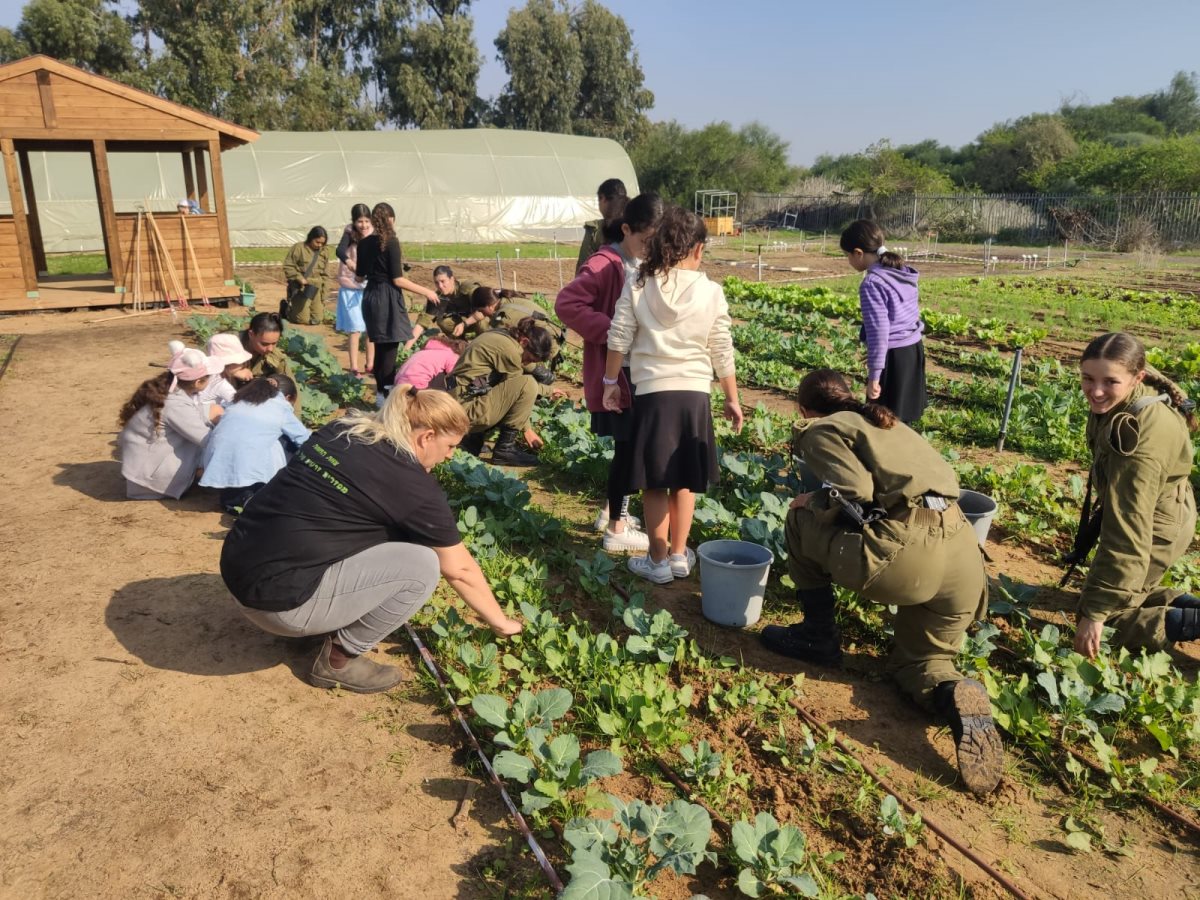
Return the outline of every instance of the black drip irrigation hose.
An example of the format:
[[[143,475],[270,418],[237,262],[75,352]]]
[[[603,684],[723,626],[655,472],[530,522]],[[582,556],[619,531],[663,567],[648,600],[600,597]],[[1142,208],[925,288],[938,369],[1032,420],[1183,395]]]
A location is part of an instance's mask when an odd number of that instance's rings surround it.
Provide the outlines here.
[[[0,378],[2,378],[15,354],[16,349],[23,335],[18,335],[10,346],[5,356],[2,364],[0,364]]]
[[[468,741],[480,759],[491,781],[499,791],[518,830],[522,834],[551,885],[558,892],[564,891],[564,885],[526,822],[498,777],[449,691],[436,662],[411,625],[406,624],[405,629],[428,669],[440,687],[450,706],[452,714],[464,732]]]

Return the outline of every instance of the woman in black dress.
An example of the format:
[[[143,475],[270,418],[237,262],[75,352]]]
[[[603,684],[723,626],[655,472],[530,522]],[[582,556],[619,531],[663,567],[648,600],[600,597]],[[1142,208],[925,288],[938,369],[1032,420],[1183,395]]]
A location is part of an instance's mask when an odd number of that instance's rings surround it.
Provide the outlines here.
[[[423,287],[404,277],[400,244],[394,232],[395,213],[390,204],[380,202],[372,210],[373,233],[359,242],[356,269],[357,277],[367,280],[362,306],[367,335],[376,347],[374,370],[379,396],[386,396],[395,381],[397,348],[414,337],[412,323],[406,308],[402,290],[407,290],[422,296],[433,303],[438,303],[438,296],[433,290]]]

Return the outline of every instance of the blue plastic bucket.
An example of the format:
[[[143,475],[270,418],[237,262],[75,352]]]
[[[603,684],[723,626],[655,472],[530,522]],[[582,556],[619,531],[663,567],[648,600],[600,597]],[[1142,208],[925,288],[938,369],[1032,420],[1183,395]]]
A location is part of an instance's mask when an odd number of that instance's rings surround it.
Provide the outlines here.
[[[772,552],[759,544],[735,540],[717,540],[703,543],[697,548],[700,570],[702,608],[703,615],[712,622],[726,626],[744,627],[754,624],[760,618],[764,593],[771,565],[774,559]]]

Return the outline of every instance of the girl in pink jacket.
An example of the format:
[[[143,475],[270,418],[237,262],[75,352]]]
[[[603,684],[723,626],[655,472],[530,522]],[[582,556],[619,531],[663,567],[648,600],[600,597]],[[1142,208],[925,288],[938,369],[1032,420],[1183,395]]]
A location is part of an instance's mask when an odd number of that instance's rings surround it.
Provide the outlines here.
[[[561,321],[583,338],[583,373],[585,404],[591,415],[591,426],[595,434],[614,438],[614,455],[609,471],[606,502],[595,522],[596,531],[604,531],[603,546],[607,552],[630,551],[645,552],[650,544],[646,534],[630,526],[637,521],[627,515],[628,472],[631,456],[632,416],[608,411],[603,406],[603,380],[608,348],[607,341],[615,307],[628,278],[636,276],[639,259],[662,214],[663,204],[657,194],[645,193],[628,202],[621,217],[605,224],[605,239],[609,241],[587,259],[572,282],[561,290],[556,301],[555,310]],[[626,367],[618,375],[621,409],[628,410],[631,406],[633,389]]]
[[[394,385],[408,384],[418,389],[434,388],[441,390],[447,390],[446,378],[454,368],[467,345],[467,341],[435,333],[428,340],[424,347],[413,354],[400,368],[395,379]]]

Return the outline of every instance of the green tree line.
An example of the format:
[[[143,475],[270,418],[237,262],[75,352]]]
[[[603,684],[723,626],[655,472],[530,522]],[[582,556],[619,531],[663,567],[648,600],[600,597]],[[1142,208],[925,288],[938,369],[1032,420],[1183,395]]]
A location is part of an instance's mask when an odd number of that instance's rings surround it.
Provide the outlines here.
[[[994,125],[969,144],[956,149],[931,140],[896,147],[882,141],[860,153],[818,157],[810,173],[837,181],[849,188],[883,196],[901,193],[942,193],[980,191],[989,193],[1050,192],[1089,192],[1200,191],[1200,81],[1195,73],[1180,72],[1161,90],[1144,96],[1125,96],[1095,105],[1065,102],[1056,113],[1033,114]]]

